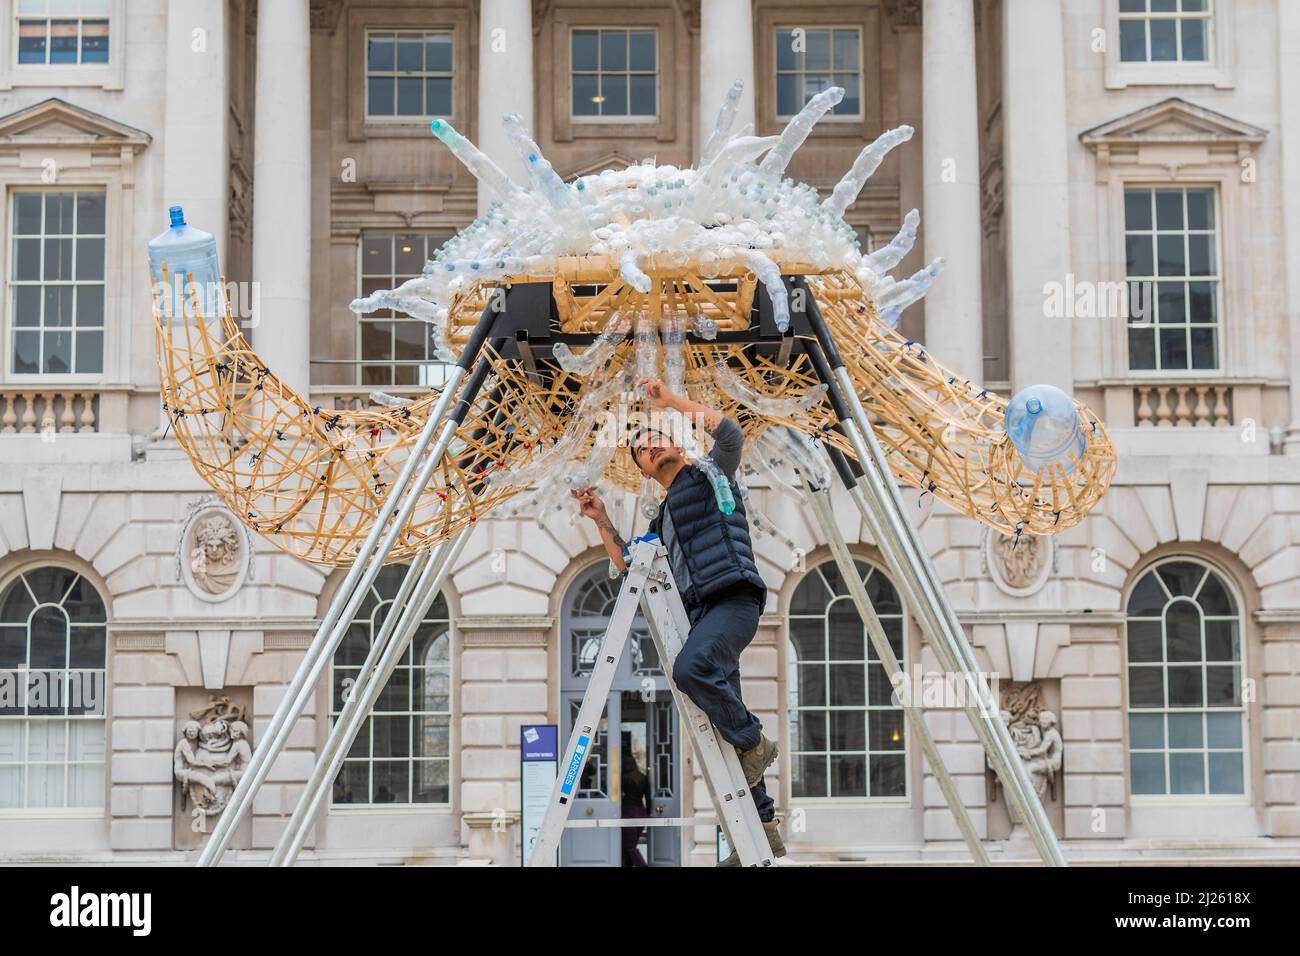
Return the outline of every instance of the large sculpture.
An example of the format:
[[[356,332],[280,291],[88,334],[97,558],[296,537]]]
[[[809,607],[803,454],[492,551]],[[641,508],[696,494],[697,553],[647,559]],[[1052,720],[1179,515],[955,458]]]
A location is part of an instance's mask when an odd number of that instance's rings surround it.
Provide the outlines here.
[[[1102,424],[1084,405],[1030,396],[1007,418],[1008,404],[896,331],[900,311],[923,295],[940,271],[941,259],[901,281],[888,275],[912,248],[919,219],[913,210],[892,242],[865,255],[843,214],[889,151],[912,136],[909,126],[888,131],[866,147],[828,196],[783,176],[790,158],[843,93],[836,87],[814,96],[778,137],[730,132],[740,87],[735,86],[695,169],[640,164],[564,182],[514,115],[503,120],[530,173],[527,185],[517,183],[443,120],[432,130],[498,198],[479,219],[443,245],[420,277],[352,304],[359,313],[388,307],[430,322],[439,357],[452,361],[490,309],[501,314],[479,353],[484,375],[457,387],[468,408],[388,559],[402,559],[453,534],[528,488],[541,515],[564,505],[569,487],[604,484],[650,495],[625,457],[613,454],[623,431],[604,427],[610,419],[633,424],[644,409],[631,383],[653,376],[741,420],[756,469],[821,467],[809,441],[855,457],[827,395],[828,373],[809,322],[826,323],[896,477],[1008,535],[1043,534],[1071,527],[1099,500],[1115,470],[1114,452]],[[353,562],[440,393],[408,400],[374,395],[379,407],[353,412],[319,407],[287,388],[255,353],[229,314],[172,323],[167,296],[155,297],[163,400],[175,435],[207,482],[242,521],[289,553],[327,566]]]

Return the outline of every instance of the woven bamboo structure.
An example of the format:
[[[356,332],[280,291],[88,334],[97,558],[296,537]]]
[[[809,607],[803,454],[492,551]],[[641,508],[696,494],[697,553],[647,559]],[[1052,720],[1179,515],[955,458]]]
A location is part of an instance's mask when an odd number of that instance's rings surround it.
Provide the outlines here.
[[[351,564],[440,395],[437,390],[399,405],[346,412],[320,408],[286,387],[254,352],[228,311],[216,322],[205,322],[192,295],[181,318],[168,315],[167,296],[154,295],[162,399],[175,436],[205,481],[250,528],[293,555],[324,566]],[[1006,401],[963,380],[878,320],[870,296],[849,273],[817,270],[803,263],[782,263],[783,274],[805,275],[898,479],[1005,533],[1046,534],[1075,525],[1099,499],[1113,476],[1116,455],[1103,426],[1085,406],[1077,406],[1088,437],[1086,454],[1072,471],[1027,472],[1001,428]],[[635,365],[634,343],[628,338],[589,377],[567,372],[552,355],[539,356],[531,369],[487,346],[481,356],[491,370],[388,559],[400,560],[482,518],[500,503],[526,489],[528,483],[501,481],[513,469],[554,459],[553,469],[569,468],[596,455],[606,485],[638,490],[642,483],[628,456],[611,451],[628,430],[608,423],[635,423],[645,411],[637,394],[619,386],[619,374]],[[508,282],[549,282],[561,334],[583,336],[604,331],[616,313],[649,317],[663,331],[669,321],[712,319],[720,334],[750,332],[758,283],[742,265],[707,278],[680,261],[646,263],[653,289],[642,294],[624,282],[615,263],[595,256],[559,260],[554,277],[519,276]],[[752,391],[776,399],[800,395],[820,382],[804,347],[816,348],[809,337],[779,354],[725,338],[715,342],[690,334],[684,352],[687,392],[740,421],[748,439],[774,424],[786,424],[853,454],[826,399],[791,415],[761,415],[717,387],[714,369],[721,361]],[[501,281],[472,284],[452,302],[448,339],[463,344]]]

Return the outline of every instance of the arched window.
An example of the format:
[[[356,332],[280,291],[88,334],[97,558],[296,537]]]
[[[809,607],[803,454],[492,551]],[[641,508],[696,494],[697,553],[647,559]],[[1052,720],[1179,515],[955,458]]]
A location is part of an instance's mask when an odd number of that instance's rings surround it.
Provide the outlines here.
[[[438,804],[450,802],[451,652],[448,606],[443,594],[437,595],[358,734],[333,789],[334,804]],[[389,565],[381,570],[334,657],[330,714],[336,720],[348,691],[357,681],[362,665],[388,614],[401,612],[392,606],[408,567],[404,565]]]
[[[1245,783],[1244,751],[1245,711],[1242,690],[1243,668],[1243,626],[1240,605],[1226,579],[1206,564],[1184,557],[1160,562],[1141,575],[1128,600],[1126,629],[1131,787],[1134,795],[1243,794]]]
[[[20,573],[0,589],[0,809],[73,808],[102,809],[104,802],[105,762],[106,608],[96,589],[76,571],[48,565]]]
[[[787,680],[793,798],[824,797],[898,797],[906,794],[904,715],[893,699],[893,689],[834,561],[811,568],[794,591],[789,612],[788,676]],[[899,663],[905,662],[905,617],[897,592],[886,575],[864,562],[854,562]]]

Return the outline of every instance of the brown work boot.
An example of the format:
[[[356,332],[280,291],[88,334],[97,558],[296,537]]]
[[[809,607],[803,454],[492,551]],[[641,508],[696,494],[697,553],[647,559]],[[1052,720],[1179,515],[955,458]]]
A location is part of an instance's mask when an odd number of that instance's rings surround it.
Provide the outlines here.
[[[763,826],[766,833],[771,851],[774,858],[785,857],[786,849],[778,828],[780,820],[774,818],[772,821],[763,822]],[[729,856],[717,864],[718,867],[740,867],[740,861],[737,851],[733,849]]]
[[[754,787],[762,777],[765,770],[775,761],[778,751],[778,744],[761,733],[759,742],[753,749],[742,751],[739,747],[735,748],[745,777],[747,786]]]

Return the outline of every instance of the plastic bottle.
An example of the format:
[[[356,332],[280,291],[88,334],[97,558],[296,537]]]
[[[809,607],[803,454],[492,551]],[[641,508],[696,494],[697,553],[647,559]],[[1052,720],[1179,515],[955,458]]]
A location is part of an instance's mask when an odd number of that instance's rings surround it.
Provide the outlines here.
[[[1078,413],[1072,400],[1062,390],[1050,385],[1035,385],[1024,388],[1014,396],[1008,406],[1005,418],[1005,430],[1026,468],[1035,472],[1045,468],[1059,465],[1067,475],[1075,470],[1083,458],[1086,447],[1086,436],[1080,427]]]
[[[186,316],[192,316],[192,307],[184,286],[186,274],[192,276],[205,323],[219,321],[221,312],[220,275],[216,242],[212,234],[187,224],[181,206],[175,204],[169,208],[171,226],[148,243],[148,256],[154,280],[161,287],[164,281],[163,264],[167,267],[171,321],[175,325],[181,324]]]

